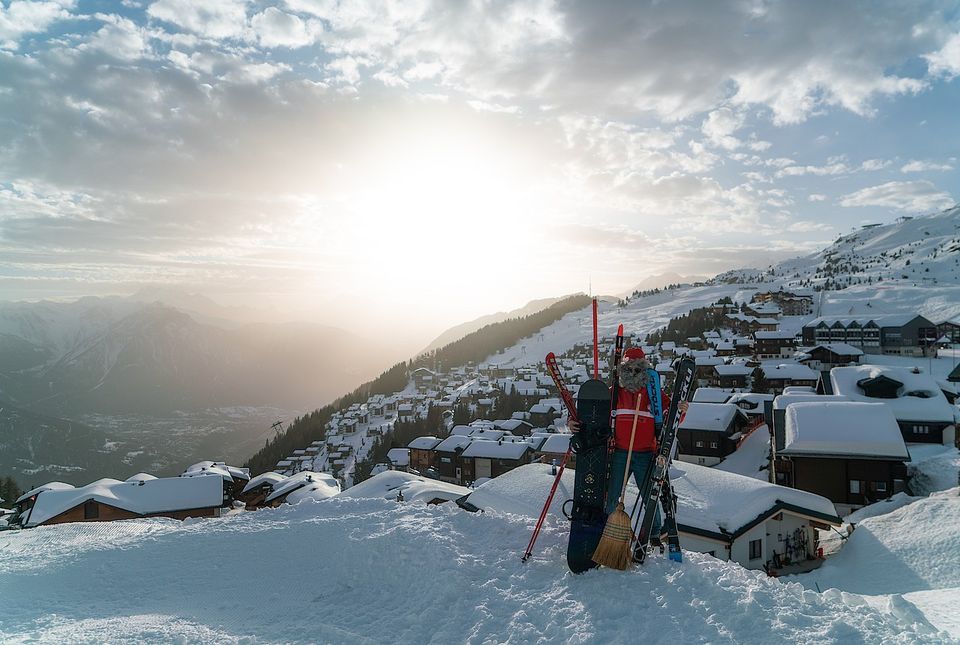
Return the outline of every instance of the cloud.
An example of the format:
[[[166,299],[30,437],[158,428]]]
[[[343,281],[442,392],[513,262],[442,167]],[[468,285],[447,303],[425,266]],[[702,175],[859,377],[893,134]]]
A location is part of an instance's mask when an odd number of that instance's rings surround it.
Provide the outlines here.
[[[948,171],[953,170],[953,166],[948,164],[939,164],[935,162],[912,160],[900,168],[902,173],[924,172],[935,171]]]
[[[887,160],[877,159],[869,159],[862,162],[860,169],[864,171],[875,171],[883,169],[890,166],[891,162]]]
[[[709,113],[701,126],[702,131],[712,145],[728,150],[733,150],[741,145],[741,141],[731,135],[744,125],[744,115],[733,111],[728,108],[720,108]]]
[[[952,206],[955,202],[949,193],[938,190],[931,181],[922,180],[907,182],[889,182],[881,185],[865,188],[841,197],[839,201],[840,205],[846,207],[857,207],[876,206],[909,212],[925,212],[943,209]]]
[[[151,17],[170,23],[202,36],[215,39],[239,38],[247,28],[246,0],[204,0],[200,2],[192,0],[157,0],[148,7],[147,12]]]
[[[821,202],[827,200],[827,196],[822,194],[817,194],[816,193],[808,195],[808,201],[813,202]]]
[[[926,56],[930,73],[934,75],[941,75],[949,78],[953,78],[960,75],[960,33],[952,34],[940,50]]]
[[[56,21],[68,18],[71,14],[66,10],[74,6],[74,2],[70,0],[62,2],[37,2],[22,0],[14,0],[7,5],[0,3],[0,49],[17,50],[20,37],[26,34],[43,32]]]
[[[317,20],[304,21],[298,16],[286,13],[274,7],[269,7],[264,11],[255,15],[251,19],[251,27],[256,34],[261,45],[268,48],[282,47],[297,48],[311,44],[319,38],[323,31],[322,24]]]
[[[145,30],[139,27],[131,20],[112,14],[96,14],[97,18],[105,23],[87,42],[79,46],[80,51],[87,48],[101,51],[120,60],[133,61],[143,57],[149,49]]]
[[[808,175],[821,176],[829,176],[845,174],[853,172],[852,167],[848,166],[843,157],[837,157],[829,159],[826,165],[820,166],[806,165],[808,166],[799,166],[793,165],[784,167],[776,173],[776,177],[787,177]]]

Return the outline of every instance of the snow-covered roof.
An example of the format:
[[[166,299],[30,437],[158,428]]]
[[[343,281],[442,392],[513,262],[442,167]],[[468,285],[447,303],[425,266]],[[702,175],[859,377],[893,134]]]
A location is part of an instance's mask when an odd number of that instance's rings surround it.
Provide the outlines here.
[[[747,392],[743,393],[733,393],[726,402],[733,404],[737,404],[744,402],[758,406],[762,412],[764,401],[771,401],[774,399],[774,395],[766,393],[758,393]]]
[[[795,333],[787,331],[757,331],[753,333],[756,340],[795,340]]]
[[[819,375],[807,366],[794,363],[795,364],[780,364],[775,367],[763,366],[762,369],[767,380],[799,380],[816,381]]]
[[[693,402],[718,404],[726,402],[732,394],[726,390],[708,387],[699,387],[694,393],[692,400]]]
[[[272,471],[268,471],[252,478],[245,486],[242,492],[245,493],[263,484],[268,484],[272,486],[275,486],[277,482],[284,481],[286,477],[277,473]]]
[[[388,451],[387,457],[394,466],[405,466],[409,465],[409,448],[393,448]]]
[[[849,398],[841,395],[820,395],[813,393],[794,392],[782,394],[773,399],[773,409],[785,409],[790,405],[796,403],[809,403],[807,402],[821,403],[842,402],[851,400]]]
[[[890,406],[899,421],[921,421],[954,423],[956,409],[950,405],[935,379],[921,370],[902,367],[869,365],[833,368],[829,373],[834,393],[847,396],[853,401],[880,403]],[[897,393],[897,398],[880,399],[867,396],[858,384],[861,380],[883,376],[904,383]]]
[[[790,386],[783,387],[783,394],[817,394],[816,390],[814,386],[803,386],[794,385]]]
[[[522,458],[532,447],[527,443],[519,442],[504,442],[481,440],[476,440],[465,448],[461,456],[464,458],[489,458],[513,460]]]
[[[692,402],[689,407],[679,427],[682,429],[699,430],[722,432],[726,430],[737,415],[742,414],[737,406],[727,403],[702,403]]]
[[[905,325],[916,318],[918,314],[912,313],[910,314],[889,314],[866,317],[837,317],[827,316],[816,318],[806,323],[803,327],[815,327],[823,323],[830,327],[838,322],[845,327],[850,325],[855,322],[861,326],[864,326],[872,321],[879,327],[897,327]]]
[[[380,473],[344,491],[340,496],[346,498],[380,498],[390,500],[396,500],[399,492],[403,492],[403,497],[406,502],[416,502],[427,503],[437,499],[452,501],[470,493],[471,489],[441,481],[426,478],[402,471],[390,470]]]
[[[20,496],[15,502],[17,504],[21,503],[34,495],[44,491],[63,490],[67,490],[76,488],[73,485],[61,482],[58,482],[50,482],[32,489]]]
[[[412,449],[429,450],[433,450],[441,441],[439,438],[431,436],[423,436],[415,439],[410,442],[407,447]]]
[[[565,433],[562,434],[558,433],[548,435],[545,442],[539,447],[539,452],[550,453],[558,453],[562,454],[566,452],[569,447],[571,436],[573,435]]]
[[[333,497],[341,493],[339,482],[327,480],[315,480],[290,492],[284,501],[289,504],[295,505],[307,499],[319,501]]]
[[[713,367],[715,371],[719,376],[747,376],[753,373],[753,369],[744,365],[717,365]]]
[[[807,354],[819,348],[824,349],[838,355],[863,356],[863,351],[847,343],[822,343],[824,344],[819,344],[807,350]]]
[[[498,422],[497,425],[502,429],[506,431],[511,432],[521,427],[526,426],[533,427],[530,423],[521,419],[511,418],[511,419]]]
[[[695,363],[697,367],[706,366],[715,366],[720,365],[724,363],[724,359],[722,357],[708,356],[695,357]]]
[[[474,427],[467,425],[455,425],[450,432],[451,435],[461,435],[465,436],[470,434],[475,431]]]
[[[101,480],[80,488],[58,489],[47,489],[40,493],[29,516],[27,526],[37,526],[89,500],[95,500],[100,503],[123,509],[139,515],[147,515],[180,510],[220,507],[223,501],[222,480],[212,477],[174,477],[132,482],[119,482],[115,480]]]
[[[301,471],[277,483],[273,488],[270,494],[265,501],[268,503],[284,495],[291,493],[299,488],[303,487],[316,482],[325,482],[327,485],[335,487],[339,490],[340,484],[333,475],[326,473],[321,473],[309,471]]]
[[[537,403],[530,407],[529,412],[536,414],[546,414],[557,410],[560,408],[557,408],[551,404]]]
[[[498,430],[490,428],[482,428],[474,431],[471,435],[471,439],[483,439],[495,441],[500,439],[509,434],[503,430]]]
[[[689,527],[719,534],[733,534],[782,505],[788,504],[826,520],[839,521],[833,503],[818,495],[711,468],[675,461],[671,467],[671,481],[679,499],[677,518],[682,527]],[[466,502],[483,510],[511,513],[536,518],[555,479],[550,466],[545,464],[530,464],[514,469],[479,486],[467,497]],[[562,478],[551,506],[550,513],[560,518],[563,501],[572,496],[575,473],[567,470]],[[628,485],[627,506],[631,505],[637,491],[631,481]]]
[[[226,481],[233,481],[233,477],[227,469],[216,465],[194,469],[189,469],[179,476],[183,478],[190,478],[208,476],[217,476]]]
[[[146,481],[156,479],[158,478],[150,474],[141,472],[133,475],[125,480],[128,482]]]
[[[454,452],[467,446],[473,441],[472,437],[461,435],[451,435],[439,443],[435,448],[436,451],[441,452]]]
[[[907,462],[910,458],[895,417],[889,407],[879,403],[845,402],[812,402],[794,403],[786,407],[785,443],[781,455],[833,455],[901,459]]]

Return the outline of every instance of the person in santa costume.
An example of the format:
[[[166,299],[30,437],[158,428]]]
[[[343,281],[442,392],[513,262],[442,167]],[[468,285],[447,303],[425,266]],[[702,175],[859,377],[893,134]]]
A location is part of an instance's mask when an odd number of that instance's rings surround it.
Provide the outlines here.
[[[661,414],[665,414],[670,404],[670,399],[659,386],[651,388],[651,380],[655,378],[643,350],[637,346],[625,350],[618,374],[619,386],[617,400],[612,403],[614,409],[613,416],[615,448],[610,465],[608,491],[617,491],[617,494],[608,494],[606,512],[609,516],[615,510],[623,483],[628,452],[632,451],[630,470],[638,488],[645,479],[649,469],[653,467],[657,448],[655,413],[651,406],[650,392],[659,393]],[[660,544],[662,523],[661,512],[658,504],[649,542],[656,547]],[[688,407],[687,401],[682,401],[678,407],[682,414]],[[635,415],[636,425],[632,446],[630,441]]]

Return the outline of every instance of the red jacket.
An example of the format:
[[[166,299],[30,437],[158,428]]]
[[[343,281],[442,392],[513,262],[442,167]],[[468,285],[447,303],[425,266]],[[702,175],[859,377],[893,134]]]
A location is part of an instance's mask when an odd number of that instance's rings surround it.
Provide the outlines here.
[[[637,393],[631,392],[623,388],[619,389],[614,415],[615,441],[616,448],[627,450],[631,449],[630,438],[638,394],[641,398],[639,416],[637,423],[632,450],[644,452],[656,451],[657,447],[654,418],[650,410],[649,397],[645,386]],[[670,402],[669,397],[661,391],[662,413],[665,418]]]

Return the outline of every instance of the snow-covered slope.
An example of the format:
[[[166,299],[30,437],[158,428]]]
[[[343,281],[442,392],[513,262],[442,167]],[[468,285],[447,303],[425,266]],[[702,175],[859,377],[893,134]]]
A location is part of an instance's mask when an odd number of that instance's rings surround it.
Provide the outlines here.
[[[785,317],[781,328],[796,331],[804,321],[819,316],[872,315],[914,313],[926,316],[935,323],[960,317],[960,206],[943,212],[867,229],[861,229],[841,237],[827,248],[805,257],[789,260],[764,270],[740,269],[720,274],[706,284],[661,291],[657,294],[631,299],[624,308],[601,300],[599,322],[601,335],[612,336],[621,322],[627,332],[640,338],[666,324],[669,320],[728,296],[738,302],[749,301],[755,292],[781,289],[810,291],[827,286],[826,290],[814,292],[814,314],[806,317]],[[572,313],[501,353],[488,357],[490,363],[521,366],[537,363],[549,350],[559,354],[592,338],[590,309]]]
[[[919,500],[886,514],[863,519],[839,554],[826,562],[820,569],[796,578],[809,588],[835,588],[856,593],[871,594],[902,593],[935,589],[960,588],[960,490],[954,488]]]
[[[548,521],[533,559],[524,566],[518,557],[529,536],[532,520],[510,515],[467,513],[452,505],[433,506],[340,496],[326,500],[237,515],[212,521],[135,520],[103,524],[75,524],[0,534],[0,595],[4,600],[0,631],[1,641],[217,642],[456,643],[462,642],[751,643],[939,642],[947,639],[915,612],[907,615],[872,606],[856,595],[823,595],[705,556],[692,554],[680,565],[655,557],[644,567],[628,573],[601,570],[574,577],[564,565],[565,524]]]

